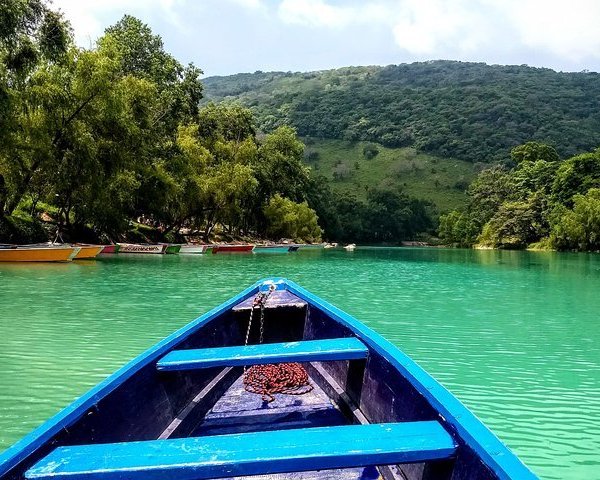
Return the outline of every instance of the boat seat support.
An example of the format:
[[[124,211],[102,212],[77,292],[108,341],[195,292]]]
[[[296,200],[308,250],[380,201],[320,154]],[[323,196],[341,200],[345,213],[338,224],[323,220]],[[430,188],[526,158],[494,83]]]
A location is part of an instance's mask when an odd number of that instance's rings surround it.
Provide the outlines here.
[[[59,447],[25,473],[26,478],[32,480],[143,480],[200,480],[212,478],[318,470],[431,461],[452,458],[455,454],[457,446],[454,440],[437,421],[338,426],[174,439],[120,443]]]
[[[217,367],[231,367],[273,363],[351,360],[365,359],[368,354],[368,348],[358,339],[354,337],[346,338],[279,343],[274,343],[242,346],[181,350],[173,350],[157,362],[157,369],[161,371],[178,371]]]

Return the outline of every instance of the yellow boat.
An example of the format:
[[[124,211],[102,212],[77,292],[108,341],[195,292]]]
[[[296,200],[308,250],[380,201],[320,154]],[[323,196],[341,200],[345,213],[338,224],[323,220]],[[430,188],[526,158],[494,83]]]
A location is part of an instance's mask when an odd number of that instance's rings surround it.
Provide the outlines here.
[[[74,256],[74,260],[87,259],[91,259],[96,257],[103,250],[104,246],[92,245],[85,245],[77,244],[76,247],[80,248],[79,252]]]
[[[64,262],[71,261],[79,251],[81,247],[59,246],[52,246],[36,247],[21,246],[10,248],[0,248],[0,262]]]

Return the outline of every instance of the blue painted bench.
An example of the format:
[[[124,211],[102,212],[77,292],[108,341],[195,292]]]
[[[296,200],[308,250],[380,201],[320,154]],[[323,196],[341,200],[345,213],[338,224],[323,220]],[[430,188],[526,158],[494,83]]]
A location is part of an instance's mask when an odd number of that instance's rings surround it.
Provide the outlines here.
[[[204,437],[62,447],[56,449],[26,472],[25,477],[31,480],[196,480],[243,475],[254,475],[418,462],[451,458],[455,455],[457,444],[437,421],[422,422],[352,425],[223,435]]]
[[[176,350],[169,353],[157,362],[157,369],[163,371],[175,371],[199,369],[213,367],[227,367],[274,363],[345,360],[365,359],[368,354],[368,348],[358,339],[354,337],[346,338],[279,343],[261,344],[255,345],[200,349]]]

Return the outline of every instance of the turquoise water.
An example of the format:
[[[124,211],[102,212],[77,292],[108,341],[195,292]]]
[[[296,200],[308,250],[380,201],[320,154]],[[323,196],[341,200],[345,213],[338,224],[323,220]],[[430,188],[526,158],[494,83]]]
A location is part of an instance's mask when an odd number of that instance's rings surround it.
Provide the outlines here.
[[[360,319],[399,346],[453,392],[532,468],[543,479],[600,479],[600,255],[427,249],[359,249],[351,253],[343,251],[308,251],[284,255],[141,256],[112,255],[99,260],[69,264],[0,264],[0,450],[4,449],[147,347],[262,277],[273,275],[288,277]]]

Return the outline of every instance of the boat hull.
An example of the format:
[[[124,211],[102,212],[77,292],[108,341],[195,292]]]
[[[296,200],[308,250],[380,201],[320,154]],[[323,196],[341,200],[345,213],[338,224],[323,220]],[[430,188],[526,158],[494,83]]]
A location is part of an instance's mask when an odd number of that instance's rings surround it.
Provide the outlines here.
[[[0,249],[0,262],[70,262],[79,250],[77,248],[64,246],[56,247],[49,247],[39,247],[31,248],[27,247],[7,248]]]
[[[204,254],[207,249],[207,245],[185,244],[180,246],[182,247],[181,248],[179,252],[181,254]]]
[[[102,444],[137,442],[152,441],[152,456],[162,468],[168,468],[168,452],[161,452],[161,439],[188,439],[201,444],[201,436],[208,433],[213,440],[226,433],[234,433],[233,445],[247,432],[271,430],[283,422],[287,428],[345,424],[437,424],[443,434],[452,436],[451,450],[440,462],[426,463],[424,456],[408,463],[381,467],[391,462],[361,463],[360,459],[353,460],[355,466],[378,465],[378,472],[384,479],[403,478],[410,480],[433,478],[472,480],[532,480],[536,478],[477,418],[435,380],[397,348],[357,320],[290,281],[275,278],[259,282],[189,324],[157,344],[109,377],[19,442],[0,455],[0,480],[18,480],[57,447],[85,445],[92,452],[97,445],[103,453],[111,449]],[[350,344],[359,346],[351,357],[325,357],[324,350],[302,360],[319,398],[324,395],[329,398],[313,408],[300,397],[281,395],[266,409],[261,396],[243,391],[241,361],[236,355],[230,367],[193,368],[172,372],[160,371],[161,362],[174,353],[188,357],[198,350],[233,348],[238,351],[246,343],[263,351],[272,350],[278,342],[289,342],[283,351],[287,352],[313,341],[332,342],[326,339],[341,339]],[[264,332],[259,333],[258,324],[247,337],[249,315],[258,293],[269,294],[264,314]],[[172,478],[196,478],[193,470],[180,477],[175,463]],[[331,478],[325,470],[309,478]],[[289,463],[303,470],[310,469],[310,464]],[[297,470],[279,465],[273,472]],[[131,478],[123,471],[109,478]],[[311,427],[302,431],[303,440],[310,437]],[[328,402],[335,404],[330,417],[326,410]],[[92,461],[112,461],[109,455]],[[300,478],[293,473],[280,478]],[[256,345],[263,333],[264,345]],[[214,355],[207,355],[208,361],[215,363]],[[297,410],[303,405],[309,408],[302,413]],[[135,478],[143,478],[145,472],[138,472]]]
[[[260,246],[255,246],[253,251],[260,254],[265,253],[288,253],[291,247],[288,245],[274,245]]]
[[[181,249],[181,245],[179,244],[167,244],[165,250],[165,254],[177,254],[179,253]]]
[[[80,249],[74,257],[73,260],[89,259],[93,259],[104,250],[104,246],[96,245],[77,245]]]
[[[166,245],[162,244],[135,244],[119,243],[119,253],[145,254],[164,254],[166,249]]]
[[[214,245],[212,251],[213,254],[220,253],[250,253],[254,250],[254,245]]]
[[[104,245],[101,253],[106,254],[117,254],[119,251],[120,246],[117,244],[113,244],[109,245]]]

